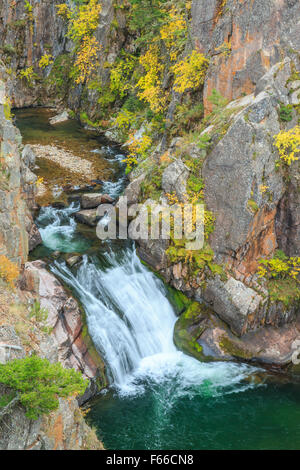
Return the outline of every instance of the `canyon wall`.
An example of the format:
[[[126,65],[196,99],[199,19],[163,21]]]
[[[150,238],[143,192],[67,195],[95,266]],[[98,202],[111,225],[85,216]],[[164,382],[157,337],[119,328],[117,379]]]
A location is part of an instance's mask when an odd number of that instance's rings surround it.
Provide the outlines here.
[[[116,131],[115,121],[110,117],[123,109],[124,100],[119,96],[111,103],[111,96],[103,91],[109,82],[111,66],[117,65],[124,52],[138,58],[144,51],[140,45],[141,33],[131,31],[127,24],[131,19],[125,7],[105,0],[94,35],[101,47],[95,72],[93,86],[73,84],[67,72],[73,45],[66,37],[66,24],[57,15],[54,2],[32,2],[31,17],[21,1],[13,9],[4,2],[0,35],[4,48],[1,55],[5,60],[12,103],[17,107],[36,104],[68,107],[78,116],[85,113],[85,122],[99,127],[100,132],[109,129],[109,135],[124,142],[130,135],[142,135],[147,129],[152,139],[152,147],[130,174],[131,183],[126,191],[131,204],[155,198],[167,205],[170,192],[182,203],[189,188],[201,187],[207,212],[212,220],[205,249],[190,261],[183,247],[170,246],[166,241],[138,240],[140,256],[178,290],[211,310],[212,317],[223,323],[214,326],[206,319],[206,328],[198,330],[204,315],[196,313],[191,330],[194,338],[205,350],[205,344],[214,345],[223,358],[221,340],[212,339],[224,335],[235,344],[233,357],[245,358],[245,348],[252,351],[246,357],[288,366],[291,361],[291,342],[298,336],[299,290],[291,281],[271,291],[267,281],[259,278],[257,272],[261,258],[272,258],[279,248],[290,258],[299,256],[299,161],[288,165],[281,161],[274,143],[274,136],[296,128],[299,123],[300,66],[299,62],[300,38],[299,24],[300,6],[296,0],[213,0],[208,2],[193,0],[189,12],[188,39],[181,57],[186,57],[192,48],[208,56],[209,64],[203,85],[197,92],[176,93],[172,84],[172,70],[168,63],[162,79],[162,89],[171,96],[166,119],[149,123],[147,119],[153,115],[152,109],[139,120],[139,129],[131,126],[136,117],[134,108],[125,126],[127,137]],[[37,75],[34,87],[22,77],[21,71],[32,66]],[[52,54],[55,62],[41,71],[38,62],[46,51]],[[259,354],[261,344],[266,344],[266,351]],[[142,74],[139,63],[133,73]],[[188,116],[182,126],[183,111]],[[277,336],[281,332],[282,341],[280,346]],[[274,352],[274,342],[278,342],[278,349]],[[203,103],[204,115],[199,112]]]
[[[1,147],[0,170],[0,296],[0,343],[1,361],[23,357],[27,354],[35,353],[53,362],[61,362],[65,368],[74,368],[82,373],[91,382],[84,396],[79,399],[81,403],[93,396],[106,384],[104,365],[89,338],[80,307],[72,297],[66,293],[62,285],[45,269],[45,265],[40,262],[28,263],[28,251],[41,241],[37,228],[34,224],[30,210],[33,209],[37,178],[28,167],[33,167],[32,152],[28,146],[23,148],[20,133],[13,124],[9,98],[6,88],[7,74],[1,64],[0,73],[0,141]],[[76,399],[68,400],[60,400],[59,409],[46,418],[33,421],[26,417],[24,409],[18,404],[6,415],[0,417],[0,449],[74,449],[103,448],[93,431],[86,425]],[[20,273],[17,289],[12,290],[3,280],[9,262],[13,263],[14,269]],[[46,324],[36,322],[30,315],[33,306],[36,302],[49,312]],[[11,355],[11,344],[14,348]]]

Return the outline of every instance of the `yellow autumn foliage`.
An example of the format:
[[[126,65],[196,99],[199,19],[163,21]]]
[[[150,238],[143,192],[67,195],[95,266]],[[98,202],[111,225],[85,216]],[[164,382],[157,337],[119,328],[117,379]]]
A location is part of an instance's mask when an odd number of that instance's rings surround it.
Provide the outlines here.
[[[144,158],[147,156],[147,152],[150,148],[152,144],[152,139],[148,135],[144,134],[141,138],[136,138],[132,133],[126,143],[128,148],[129,152],[124,161],[126,162],[128,171],[132,169],[132,167],[138,163],[138,158]]]
[[[300,126],[298,125],[293,128],[287,131],[282,131],[278,134],[274,136],[275,145],[279,152],[280,157],[289,167],[293,161],[299,160],[299,156],[297,156],[300,152]]]
[[[158,113],[163,111],[166,105],[166,98],[163,93],[162,88],[162,75],[164,67],[160,60],[159,49],[158,45],[152,44],[148,49],[145,54],[140,57],[140,64],[144,67],[146,74],[140,78],[136,86],[141,90],[138,94],[139,98],[148,102],[152,111]]]
[[[92,72],[99,64],[97,58],[100,47],[96,39],[97,38],[86,36],[83,40],[80,48],[77,54],[76,59],[74,65],[77,75],[75,81],[78,84],[82,83],[90,76]]]
[[[258,277],[265,277],[269,279],[279,279],[277,278],[285,279],[290,277],[295,280],[299,280],[300,268],[300,257],[294,257],[281,259],[275,256],[273,259],[267,260],[260,260],[260,265],[258,271]]]
[[[47,67],[49,65],[53,63],[53,56],[49,54],[45,53],[41,58],[39,62],[39,67],[43,69]]]
[[[17,265],[11,261],[4,255],[0,255],[0,278],[4,280],[11,288],[15,288],[15,282],[17,279],[19,275],[19,269]]]
[[[202,54],[194,50],[191,54],[173,66],[172,68],[175,78],[174,83],[174,87],[175,91],[179,93],[183,93],[188,90],[193,90],[197,89],[200,85],[204,83],[205,76],[207,68],[209,64],[209,60]]]
[[[68,35],[75,43],[79,41],[83,38],[87,36],[92,34],[96,29],[99,23],[99,17],[102,7],[98,0],[91,0],[86,4],[80,6],[71,14],[70,19],[70,26],[68,31]]]

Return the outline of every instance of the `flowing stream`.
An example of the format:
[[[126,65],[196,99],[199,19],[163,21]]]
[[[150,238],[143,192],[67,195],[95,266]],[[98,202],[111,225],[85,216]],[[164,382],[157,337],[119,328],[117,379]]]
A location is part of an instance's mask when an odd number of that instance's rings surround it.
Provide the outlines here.
[[[50,206],[42,208],[37,219],[43,241],[43,247],[34,253],[34,257],[47,256],[50,261],[50,269],[71,288],[85,309],[89,332],[96,347],[107,365],[110,387],[92,404],[88,419],[97,427],[99,435],[107,448],[120,449],[228,449],[299,448],[300,440],[299,386],[274,383],[267,385],[257,380],[260,371],[247,365],[231,363],[201,363],[177,350],[173,342],[173,333],[176,316],[163,283],[141,263],[135,252],[134,245],[129,242],[114,241],[100,242],[91,231],[84,230],[75,222],[73,215],[78,209],[78,202],[72,202],[67,208]],[[124,179],[121,171],[116,173],[115,179],[105,182],[103,190],[116,197],[124,188]],[[83,253],[81,262],[71,269],[65,261],[66,253]],[[118,149],[107,148],[107,156],[122,170],[121,156]],[[59,252],[59,256],[51,257],[54,252]],[[97,147],[94,152],[97,159]]]

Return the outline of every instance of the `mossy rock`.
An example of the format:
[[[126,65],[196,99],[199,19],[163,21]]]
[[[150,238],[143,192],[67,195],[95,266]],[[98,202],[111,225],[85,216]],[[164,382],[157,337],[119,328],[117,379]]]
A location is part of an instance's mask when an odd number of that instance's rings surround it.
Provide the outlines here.
[[[180,291],[177,290],[167,285],[168,297],[168,298],[172,305],[177,315],[180,315],[190,307],[193,302],[193,301]]]
[[[300,364],[291,364],[288,369],[289,373],[296,378],[300,380]]]
[[[202,362],[210,360],[210,358],[206,357],[201,346],[198,341],[202,334],[206,330],[205,320],[209,318],[209,309],[203,305],[197,302],[193,302],[179,318],[175,325],[174,332],[174,342],[178,349],[189,355],[194,357]]]
[[[267,282],[267,288],[272,302],[282,302],[286,308],[288,308],[294,305],[300,305],[300,290],[298,281],[294,279],[290,278],[288,279],[272,279]]]
[[[106,375],[106,368],[104,363],[98,352],[95,347],[93,342],[88,331],[87,325],[85,324],[81,333],[83,341],[87,348],[89,354],[93,361],[97,366],[99,371],[99,376],[98,376],[96,381],[97,387],[99,391],[108,386],[108,381]]]
[[[219,343],[219,347],[226,353],[236,358],[246,360],[251,360],[253,357],[253,353],[245,347],[239,342],[234,340],[231,340],[228,336],[224,335],[223,335]]]

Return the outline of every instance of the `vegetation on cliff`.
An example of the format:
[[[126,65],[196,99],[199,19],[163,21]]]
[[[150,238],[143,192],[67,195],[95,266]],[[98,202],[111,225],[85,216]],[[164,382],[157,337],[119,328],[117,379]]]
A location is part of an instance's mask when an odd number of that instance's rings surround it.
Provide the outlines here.
[[[0,384],[3,384],[14,390],[19,402],[26,408],[26,416],[31,419],[36,419],[41,415],[57,409],[59,405],[58,397],[66,398],[84,393],[88,385],[87,380],[84,380],[81,374],[73,369],[64,369],[60,363],[52,364],[47,360],[36,356],[33,356],[22,359],[16,359],[5,364],[0,364]]]

